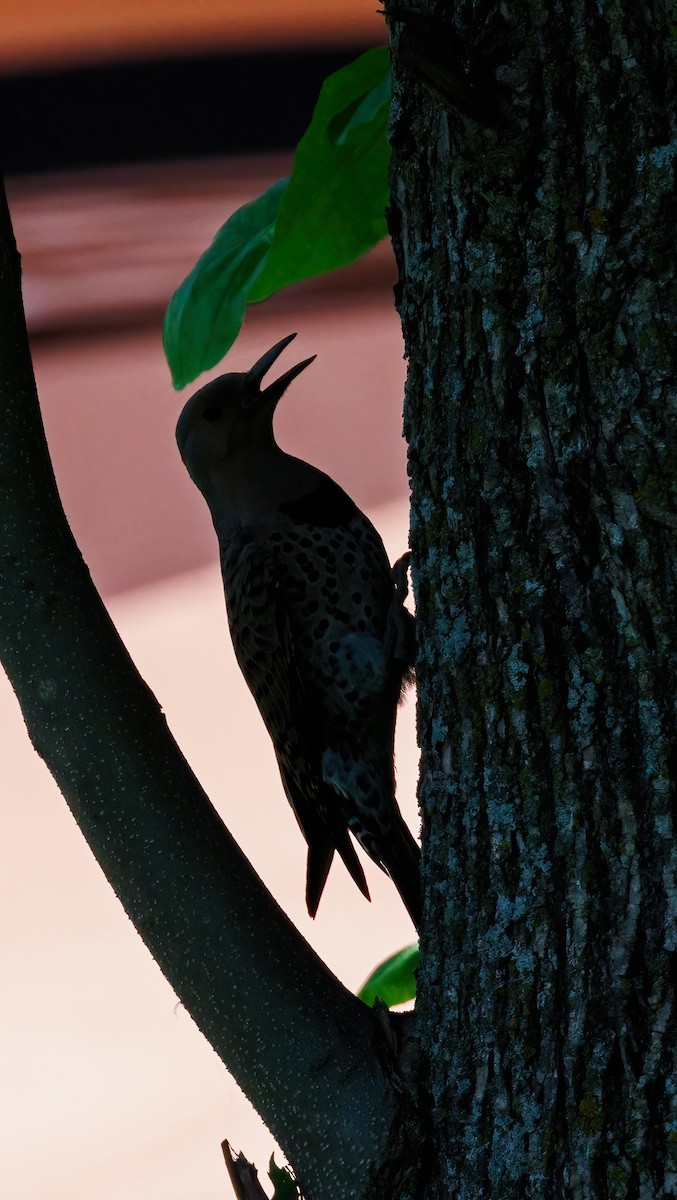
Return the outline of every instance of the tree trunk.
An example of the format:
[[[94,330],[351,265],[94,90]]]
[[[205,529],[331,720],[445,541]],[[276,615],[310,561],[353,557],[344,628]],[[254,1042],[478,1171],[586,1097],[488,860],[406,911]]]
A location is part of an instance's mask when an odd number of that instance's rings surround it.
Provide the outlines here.
[[[419,1009],[434,1162],[425,1197],[664,1197],[677,1191],[675,966],[677,892],[674,842],[677,648],[677,457],[675,395],[675,74],[667,5],[519,3],[508,7],[468,0],[424,16],[421,2],[388,8],[394,45],[393,186],[391,224],[400,270],[398,301],[410,365],[405,416],[413,494],[412,541],[420,639],[418,676],[427,911],[422,941]]]
[[[8,228],[0,229],[1,387],[1,647],[32,731],[118,892],[170,980],[293,1156],[309,1198],[424,1195],[427,1200],[534,1197],[664,1197],[677,1192],[675,971],[677,889],[674,843],[677,645],[677,554],[674,254],[675,80],[665,5],[457,2],[432,19],[415,0],[388,8],[395,50],[392,229],[400,266],[398,298],[410,364],[406,411],[413,493],[412,535],[419,624],[419,684],[426,899],[418,1004],[424,1067],[418,1115],[408,1097],[416,1059],[409,1025],[367,1011],[331,978],[277,911],[222,829],[166,734],[159,711],[132,670],[85,576],[58,506],[35,402]]]

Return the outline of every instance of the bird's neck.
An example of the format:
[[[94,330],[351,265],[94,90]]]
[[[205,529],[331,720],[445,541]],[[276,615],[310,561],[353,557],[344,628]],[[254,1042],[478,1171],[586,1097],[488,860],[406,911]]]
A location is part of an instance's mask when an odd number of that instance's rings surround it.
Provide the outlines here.
[[[280,507],[298,500],[316,487],[322,475],[315,467],[284,452],[273,442],[270,446],[243,449],[228,461],[211,482],[210,493],[207,497],[217,534],[223,539],[236,531],[262,527],[280,523]]]

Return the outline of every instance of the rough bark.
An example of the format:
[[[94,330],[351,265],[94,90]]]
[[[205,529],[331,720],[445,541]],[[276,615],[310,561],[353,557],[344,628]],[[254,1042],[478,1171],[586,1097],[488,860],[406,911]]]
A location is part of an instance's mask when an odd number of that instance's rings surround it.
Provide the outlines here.
[[[48,765],[108,879],[167,979],[288,1154],[308,1200],[363,1197],[371,1174],[384,1155],[399,1099],[383,1021],[341,986],[281,912],[220,821],[172,739],[159,706],[135,670],[95,590],[70,533],[58,497],[41,422],[23,318],[19,266],[4,196],[0,188],[0,656],[17,694],[33,744]]]
[[[420,641],[418,670],[426,904],[418,1001],[435,1164],[425,1197],[661,1197],[676,1194],[677,894],[674,833],[676,754],[677,589],[675,243],[675,69],[667,3],[464,3],[432,6],[419,2],[386,6],[394,42],[393,189],[391,225],[400,271],[398,298],[409,364],[405,419],[413,494],[412,547]]]

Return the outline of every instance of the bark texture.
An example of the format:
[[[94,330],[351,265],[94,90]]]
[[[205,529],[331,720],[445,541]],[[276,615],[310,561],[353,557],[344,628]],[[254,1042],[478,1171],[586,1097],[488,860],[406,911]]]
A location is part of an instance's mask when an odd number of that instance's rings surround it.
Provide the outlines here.
[[[393,187],[391,226],[400,268],[398,296],[409,366],[405,419],[413,494],[412,543],[420,643],[418,669],[426,898],[418,1004],[430,1100],[427,1125],[437,1160],[425,1197],[644,1197],[677,1195],[677,890],[674,831],[677,730],[677,453],[675,289],[675,38],[666,3],[468,3],[387,6],[394,46]]]

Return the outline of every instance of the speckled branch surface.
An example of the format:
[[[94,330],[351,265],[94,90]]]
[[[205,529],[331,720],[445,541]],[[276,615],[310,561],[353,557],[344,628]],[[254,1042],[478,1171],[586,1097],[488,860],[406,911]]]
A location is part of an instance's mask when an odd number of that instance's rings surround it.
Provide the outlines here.
[[[39,410],[23,315],[19,262],[3,191],[0,195],[0,653],[22,707],[31,740],[48,765],[116,894],[173,988],[285,1149],[303,1182],[308,1200],[363,1196],[371,1165],[382,1156],[394,1110],[393,1096],[376,1048],[378,1024],[373,1014],[331,975],[276,905],[220,821],[172,739],[156,700],[138,675],[95,590],[66,523],[54,481]]]

